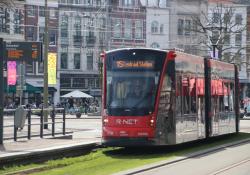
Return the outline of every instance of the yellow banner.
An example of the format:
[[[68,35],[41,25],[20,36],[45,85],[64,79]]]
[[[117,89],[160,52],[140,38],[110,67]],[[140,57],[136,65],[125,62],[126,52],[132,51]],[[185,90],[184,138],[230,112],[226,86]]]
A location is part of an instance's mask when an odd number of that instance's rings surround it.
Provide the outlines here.
[[[51,85],[55,85],[56,83],[56,69],[57,57],[56,53],[48,53],[48,84]]]

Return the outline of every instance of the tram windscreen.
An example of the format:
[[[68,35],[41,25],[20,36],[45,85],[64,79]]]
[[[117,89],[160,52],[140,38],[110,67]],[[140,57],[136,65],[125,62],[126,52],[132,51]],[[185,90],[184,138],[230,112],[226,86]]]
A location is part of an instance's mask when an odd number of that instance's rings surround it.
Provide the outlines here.
[[[166,52],[162,52],[153,50],[126,50],[121,52],[114,53],[107,56],[107,92],[106,90],[107,100],[107,114],[115,116],[141,116],[150,114],[154,111],[155,101],[156,96],[161,72],[165,57],[166,57]]]

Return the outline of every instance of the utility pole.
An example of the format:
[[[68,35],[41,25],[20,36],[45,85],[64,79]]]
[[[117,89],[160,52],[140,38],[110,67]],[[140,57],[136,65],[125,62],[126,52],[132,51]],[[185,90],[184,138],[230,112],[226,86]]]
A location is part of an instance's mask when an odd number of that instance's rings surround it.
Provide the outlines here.
[[[0,145],[4,144],[3,143],[3,113],[4,107],[3,98],[4,90],[3,83],[4,85],[3,72],[3,62],[4,58],[3,57],[4,49],[4,45],[3,38],[0,38],[0,83],[1,81],[0,86]]]
[[[47,123],[45,124],[44,125],[44,129],[48,129],[48,123],[47,125],[48,119],[48,4],[47,0],[45,0],[45,27],[44,44],[44,83],[43,100],[43,105],[44,111],[43,109],[44,119],[44,123]]]

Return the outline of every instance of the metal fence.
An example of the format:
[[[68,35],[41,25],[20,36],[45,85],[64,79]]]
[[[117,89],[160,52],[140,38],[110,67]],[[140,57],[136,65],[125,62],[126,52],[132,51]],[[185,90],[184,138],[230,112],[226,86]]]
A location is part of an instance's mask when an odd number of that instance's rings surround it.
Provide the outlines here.
[[[19,138],[24,138],[31,139],[31,137],[38,137],[42,138],[45,136],[53,136],[60,134],[64,135],[66,134],[65,127],[65,109],[63,108],[48,108],[45,112],[45,109],[41,108],[43,109],[23,109],[28,113],[24,116],[25,118],[25,122],[23,126],[21,128],[15,124],[15,120],[17,116],[16,113],[17,109],[5,109],[4,112],[4,127],[3,125],[4,130],[3,139],[6,140],[14,139],[15,142]],[[47,110],[48,112],[48,121],[44,122],[44,114]]]

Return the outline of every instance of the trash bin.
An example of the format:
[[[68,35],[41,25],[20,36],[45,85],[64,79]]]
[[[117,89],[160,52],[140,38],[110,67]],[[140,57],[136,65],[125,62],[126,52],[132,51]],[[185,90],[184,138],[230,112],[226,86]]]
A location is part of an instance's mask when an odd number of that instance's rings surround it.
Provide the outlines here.
[[[20,128],[22,129],[24,127],[26,118],[27,112],[24,108],[25,107],[20,106],[16,109],[14,119],[14,124],[16,128]]]

